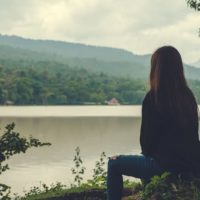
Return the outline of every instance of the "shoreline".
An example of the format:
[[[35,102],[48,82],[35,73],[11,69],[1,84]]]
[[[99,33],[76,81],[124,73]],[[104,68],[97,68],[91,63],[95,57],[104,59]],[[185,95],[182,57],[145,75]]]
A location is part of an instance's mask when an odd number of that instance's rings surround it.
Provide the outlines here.
[[[98,106],[0,106],[0,118],[13,117],[19,118],[24,117],[33,117],[31,118],[44,117],[137,117],[141,118],[141,106],[130,106],[126,105],[108,106],[102,106],[96,105]]]

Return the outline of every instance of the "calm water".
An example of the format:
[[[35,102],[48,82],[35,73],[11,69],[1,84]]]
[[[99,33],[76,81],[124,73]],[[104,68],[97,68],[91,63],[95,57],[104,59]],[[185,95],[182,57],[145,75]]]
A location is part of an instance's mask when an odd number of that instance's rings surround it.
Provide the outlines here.
[[[0,127],[3,128],[7,123],[16,122],[16,130],[26,137],[31,135],[43,141],[52,143],[51,147],[44,147],[31,149],[25,154],[17,155],[10,159],[9,164],[11,169],[1,175],[1,182],[11,186],[13,192],[20,193],[34,185],[39,185],[42,183],[50,184],[59,181],[65,184],[71,184],[73,179],[71,173],[71,169],[74,165],[73,160],[76,146],[80,147],[84,165],[87,168],[85,178],[91,177],[95,162],[100,156],[101,152],[105,151],[108,156],[118,154],[131,154],[140,152],[139,139],[141,108],[140,106],[80,106],[50,107],[39,106],[37,107],[0,107],[1,112],[0,117]]]

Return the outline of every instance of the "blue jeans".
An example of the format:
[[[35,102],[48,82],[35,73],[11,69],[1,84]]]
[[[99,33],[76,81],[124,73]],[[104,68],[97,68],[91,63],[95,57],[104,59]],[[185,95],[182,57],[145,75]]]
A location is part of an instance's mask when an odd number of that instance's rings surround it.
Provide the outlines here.
[[[107,199],[110,200],[121,200],[122,196],[123,188],[123,180],[122,175],[131,176],[135,177],[136,178],[144,179],[145,181],[149,181],[152,176],[157,175],[161,175],[164,171],[153,158],[144,156],[145,155],[119,155],[114,159],[110,158],[108,162],[107,179]]]

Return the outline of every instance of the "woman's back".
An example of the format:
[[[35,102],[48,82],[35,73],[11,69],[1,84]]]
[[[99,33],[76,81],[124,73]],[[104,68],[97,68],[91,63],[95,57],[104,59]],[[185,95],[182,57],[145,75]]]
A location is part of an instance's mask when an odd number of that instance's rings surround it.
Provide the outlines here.
[[[168,106],[168,104],[164,104],[164,100],[163,103],[162,110],[158,109],[157,105],[155,103],[155,99],[152,91],[149,91],[145,97],[143,102],[142,113],[142,119],[140,139],[142,151],[143,154],[149,156],[153,157],[167,170],[176,172],[195,171],[200,165],[200,146],[198,132],[198,115],[197,110],[193,112],[187,112],[187,109],[181,108],[183,109],[181,113],[184,117],[185,122],[178,118],[179,114],[175,107],[174,109]],[[195,108],[196,102],[193,95],[190,91],[186,93],[191,103]]]

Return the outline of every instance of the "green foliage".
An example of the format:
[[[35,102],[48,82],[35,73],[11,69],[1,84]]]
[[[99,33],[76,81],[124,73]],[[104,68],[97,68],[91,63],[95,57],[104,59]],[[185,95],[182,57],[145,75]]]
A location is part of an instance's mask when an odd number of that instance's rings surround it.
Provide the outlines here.
[[[74,176],[74,184],[70,186],[75,187],[76,187],[80,186],[83,179],[83,175],[85,171],[86,168],[83,166],[83,162],[81,157],[80,154],[80,148],[78,147],[76,147],[75,151],[76,153],[73,160],[75,164],[74,168],[71,169],[72,173]]]
[[[0,196],[1,200],[10,200],[11,199],[10,196],[10,191],[11,193],[10,189],[12,189],[8,186],[4,184],[1,184],[0,182]]]
[[[55,62],[35,62],[27,61],[23,62],[19,61],[5,60],[0,60],[0,104],[5,104],[10,101],[17,105],[69,105],[92,104],[103,104],[114,97],[118,99],[121,104],[141,104],[146,91],[145,85],[145,81],[141,79],[134,80],[126,78],[109,76],[101,72],[95,73],[88,72],[87,70],[76,67],[72,68],[66,65]]]
[[[2,164],[6,161],[11,157],[16,154],[23,153],[25,153],[29,148],[34,147],[48,146],[51,144],[49,143],[43,143],[39,141],[39,140],[32,137],[31,137],[28,139],[21,137],[19,133],[14,131],[15,124],[14,123],[10,123],[12,124],[8,124],[5,128],[5,132],[0,136],[0,174],[1,174],[10,168],[8,164]],[[4,184],[0,184],[0,195],[1,199],[9,199],[10,189],[10,187]]]
[[[195,10],[196,11],[200,11],[200,0],[186,0],[189,7]],[[199,29],[199,38],[200,36],[200,27]]]
[[[15,195],[14,199],[17,200],[25,200],[30,199],[28,200],[41,199],[51,197],[60,196],[66,189],[66,185],[64,185],[59,182],[55,183],[57,184],[52,184],[49,186],[45,184],[43,184],[39,187],[40,186],[36,186],[32,187],[29,191],[25,191],[23,197],[19,196],[20,195]]]
[[[102,152],[100,158],[100,160],[96,162],[95,168],[93,170],[94,174],[93,175],[93,180],[96,186],[105,186],[106,184],[106,178],[107,174],[105,170],[105,160],[106,156],[105,152]]]
[[[60,183],[55,183],[57,184],[52,184],[49,186],[48,186],[44,184],[43,185],[39,187],[35,187],[31,188],[31,190],[24,195],[23,196],[15,195],[14,200],[40,200],[59,199],[74,199],[78,200],[89,199],[102,200],[102,198],[97,198],[97,196],[94,197],[94,195],[100,194],[100,196],[105,193],[105,189],[99,188],[87,187],[83,186],[68,188]],[[87,196],[89,196],[91,195],[95,198],[87,198]],[[48,190],[46,190],[46,187],[48,187]]]
[[[6,161],[7,160],[12,156],[16,154],[23,153],[25,153],[27,150],[28,149],[32,147],[37,147],[41,146],[50,145],[50,143],[41,143],[39,140],[32,137],[28,140],[26,138],[22,137],[21,138],[19,133],[14,131],[15,124],[13,122],[12,124],[8,124],[5,128],[5,132],[0,138],[0,156],[1,160],[0,167],[0,174],[1,174],[9,168],[8,164],[4,165],[2,165],[2,161]]]
[[[142,186],[143,185],[139,182],[132,181],[128,179],[127,179],[123,181],[123,184],[124,188],[131,188],[137,191],[140,190],[141,190]]]
[[[170,173],[166,172],[164,173],[160,176],[156,176],[152,177],[151,181],[146,186],[143,191],[142,195],[144,199],[144,200],[148,200],[155,192],[155,190],[158,191],[159,194],[165,196],[166,198],[166,200],[168,199],[168,194],[166,193],[168,186],[165,181],[166,181],[166,177],[170,175],[168,174]]]
[[[102,152],[100,156],[100,158],[97,162],[96,160],[95,169],[94,167],[93,172],[92,179],[87,180],[87,182],[82,185],[88,187],[105,188],[106,186],[106,181],[107,173],[105,169],[105,164],[106,164],[105,162],[106,156],[105,152]]]
[[[98,70],[94,70],[96,64],[92,62],[90,68],[84,67],[88,63],[84,64],[78,58],[76,66],[70,61],[64,64],[61,62],[49,60],[45,61],[31,60],[31,56],[28,60],[1,58],[0,54],[0,104],[12,103],[15,105],[74,105],[97,104],[104,104],[114,97],[118,99],[121,104],[137,105],[142,103],[143,98],[148,90],[147,85],[147,79],[149,70],[146,66],[145,70],[145,74],[141,75],[143,66],[139,66],[135,72],[135,65],[130,64],[130,71],[126,71],[125,66],[128,64],[118,63],[110,64],[99,63]],[[199,79],[200,69],[185,66],[186,77],[198,80],[192,80],[191,82],[194,87],[198,102],[200,102],[199,92],[200,94],[200,83]],[[101,67],[104,64],[106,67]]]
[[[184,177],[179,175],[175,176],[166,172],[159,176],[154,176],[141,193],[143,198],[143,200],[174,200],[172,199],[181,200],[199,200],[200,198],[200,178],[196,176],[192,176]]]
[[[188,5],[193,9],[197,11],[200,11],[200,0],[186,0]]]

